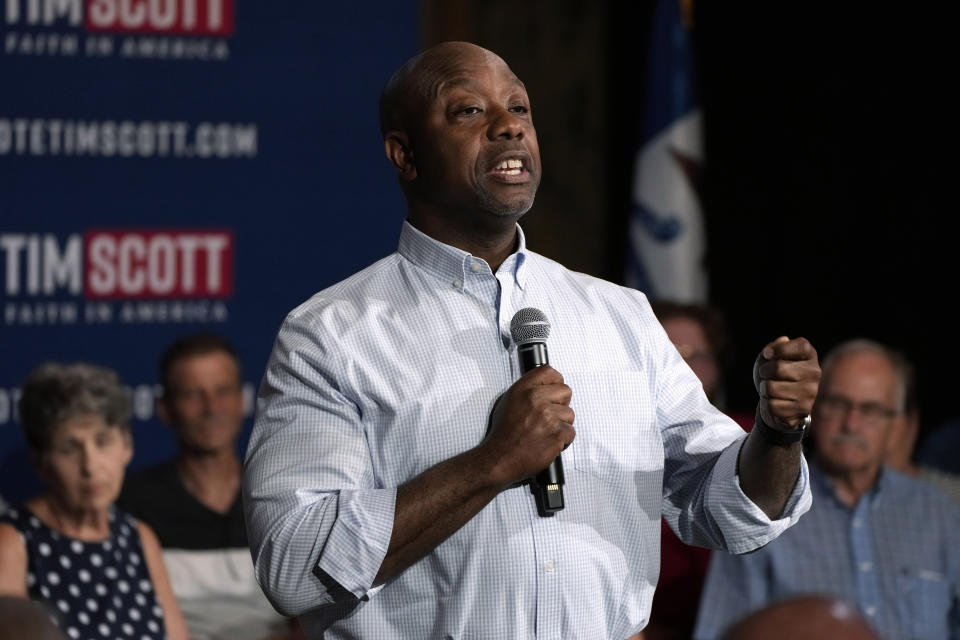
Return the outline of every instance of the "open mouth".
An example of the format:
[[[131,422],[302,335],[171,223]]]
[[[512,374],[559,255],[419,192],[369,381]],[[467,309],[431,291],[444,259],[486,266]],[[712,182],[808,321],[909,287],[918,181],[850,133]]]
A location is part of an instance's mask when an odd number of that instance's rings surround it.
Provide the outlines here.
[[[502,161],[494,167],[493,171],[501,175],[510,176],[518,176],[523,172],[524,168],[522,160],[515,158],[511,158]]]

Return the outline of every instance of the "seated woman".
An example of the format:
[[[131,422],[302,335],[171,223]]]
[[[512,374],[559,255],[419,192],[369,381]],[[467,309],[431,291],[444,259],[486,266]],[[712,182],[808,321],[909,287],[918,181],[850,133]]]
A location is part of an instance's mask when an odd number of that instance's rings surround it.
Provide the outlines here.
[[[40,602],[70,639],[117,638],[187,640],[188,631],[171,589],[157,539],[149,528],[113,506],[132,455],[129,397],[112,371],[87,364],[44,364],[32,372],[24,383],[19,404],[20,419],[33,462],[47,489],[41,495],[0,515],[0,595],[14,595]]]

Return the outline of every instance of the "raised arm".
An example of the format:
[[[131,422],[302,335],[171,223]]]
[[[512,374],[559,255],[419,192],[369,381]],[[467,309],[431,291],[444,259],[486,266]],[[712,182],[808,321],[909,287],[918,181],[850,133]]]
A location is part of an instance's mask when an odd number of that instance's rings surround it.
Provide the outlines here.
[[[805,338],[790,339],[783,335],[764,347],[754,363],[754,382],[760,397],[757,410],[757,422],[741,449],[738,467],[741,489],[771,520],[780,516],[796,482],[801,466],[801,441],[786,442],[791,434],[804,427],[804,420],[811,412],[818,390],[821,373],[816,351]]]

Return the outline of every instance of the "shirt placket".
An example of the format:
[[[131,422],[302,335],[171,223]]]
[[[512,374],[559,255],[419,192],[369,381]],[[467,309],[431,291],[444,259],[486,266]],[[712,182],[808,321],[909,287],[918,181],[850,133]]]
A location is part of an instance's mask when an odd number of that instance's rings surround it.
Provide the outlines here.
[[[533,566],[536,588],[535,601],[536,613],[535,630],[537,638],[560,638],[564,635],[561,627],[563,599],[561,592],[563,564],[557,544],[556,518],[563,516],[540,517],[533,514],[531,522],[533,549]],[[498,316],[502,334],[510,336],[510,323],[514,315],[522,306],[522,291],[515,278],[517,256],[511,256],[496,274],[499,284]],[[514,380],[521,375],[515,347],[510,337],[510,365],[514,372]],[[535,514],[536,505],[528,487],[522,487],[523,497],[528,508]]]
[[[849,532],[857,589],[858,601],[861,609],[868,618],[874,623],[878,620],[881,592],[872,541],[870,536],[872,503],[870,496],[865,496],[859,500],[852,513],[849,526]]]

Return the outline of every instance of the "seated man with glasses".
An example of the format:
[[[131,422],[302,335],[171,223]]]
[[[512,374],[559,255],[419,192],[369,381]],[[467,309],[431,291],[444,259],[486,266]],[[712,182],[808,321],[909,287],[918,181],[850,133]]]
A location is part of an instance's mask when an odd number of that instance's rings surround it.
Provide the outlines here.
[[[724,630],[747,615],[775,601],[801,594],[834,597],[857,607],[883,639],[960,639],[960,510],[944,494],[923,482],[883,466],[888,441],[904,414],[910,367],[902,355],[876,342],[859,339],[839,344],[823,362],[820,390],[813,412],[810,475],[814,500],[811,508],[794,527],[759,551],[738,557],[720,551],[713,554],[700,604],[694,638],[721,638]]]

